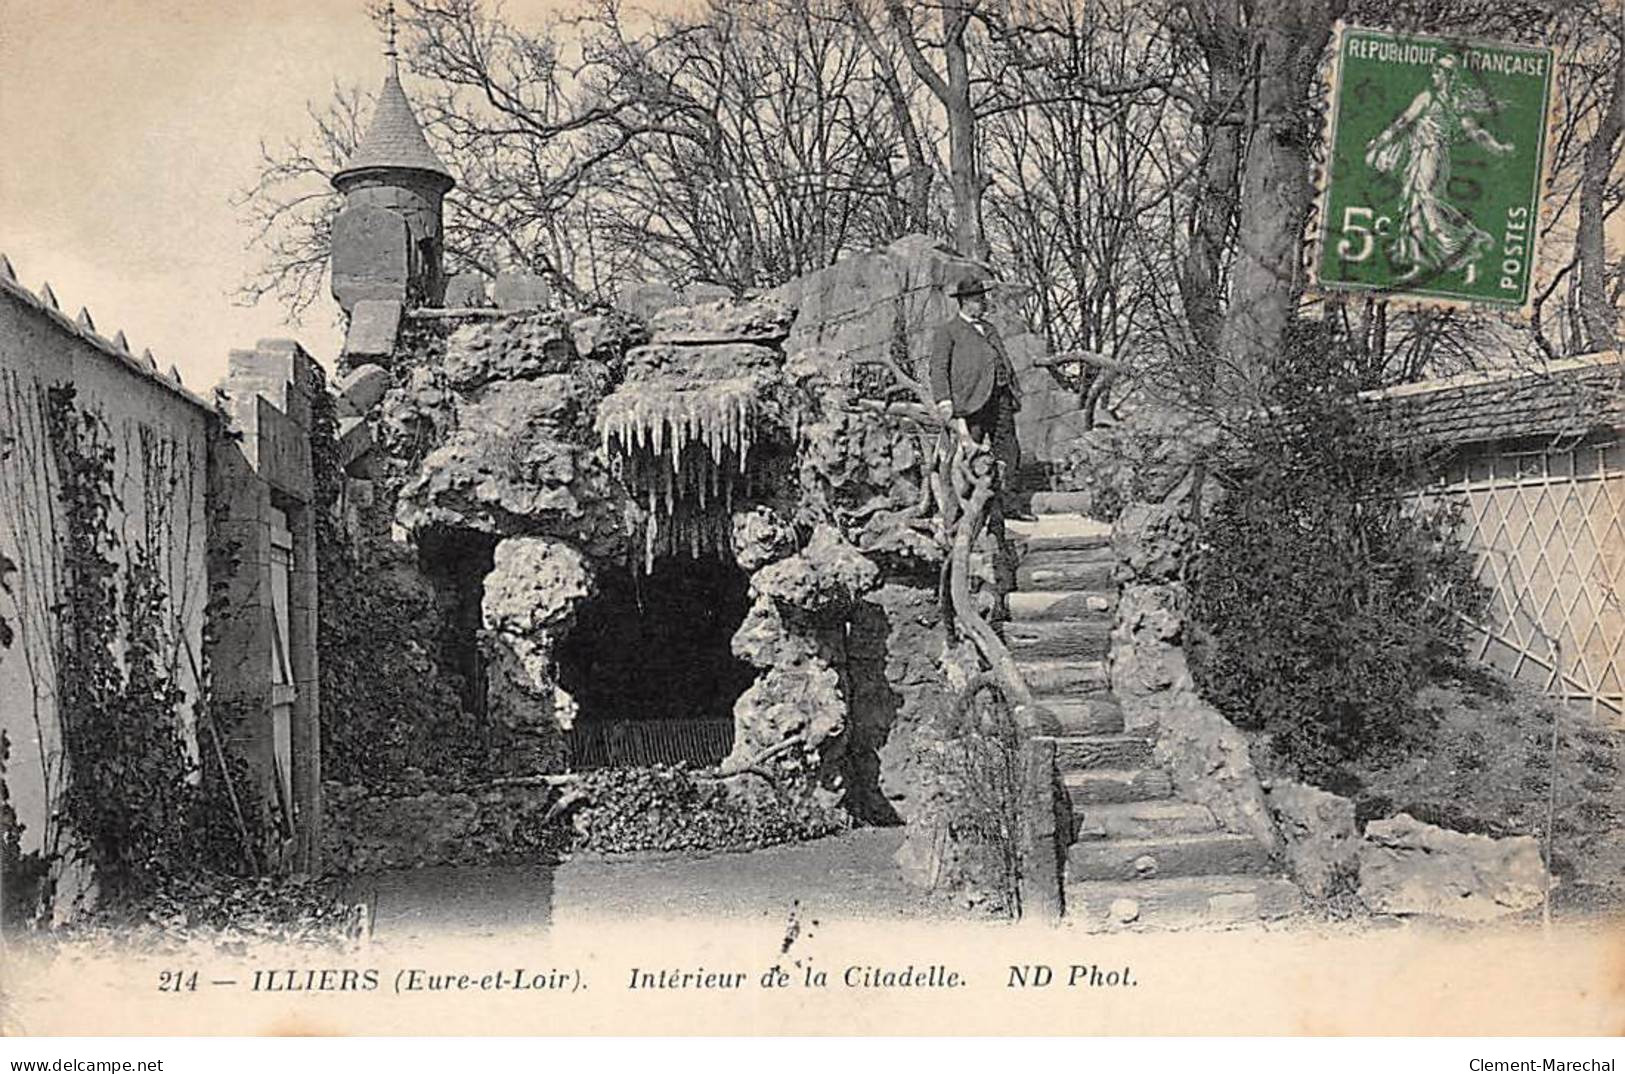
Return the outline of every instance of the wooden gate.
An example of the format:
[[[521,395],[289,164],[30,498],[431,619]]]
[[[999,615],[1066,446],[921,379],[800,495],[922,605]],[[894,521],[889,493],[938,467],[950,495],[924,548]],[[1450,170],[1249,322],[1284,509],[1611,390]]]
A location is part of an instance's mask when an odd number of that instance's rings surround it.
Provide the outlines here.
[[[272,751],[277,802],[276,813],[283,840],[291,840],[296,832],[296,811],[292,779],[292,716],[297,690],[292,668],[290,640],[290,575],[292,567],[293,540],[284,512],[273,508],[271,512],[271,589],[273,623],[270,658],[272,690],[271,721]]]
[[[1617,435],[1608,439],[1514,447],[1492,444],[1455,463],[1430,495],[1450,494],[1464,501],[1468,543],[1478,556],[1478,576],[1494,594],[1486,622],[1479,624],[1478,656],[1517,678],[1534,683],[1554,695],[1591,705],[1597,711],[1625,714],[1625,675],[1621,655],[1625,645],[1625,612],[1620,601],[1625,578],[1625,445]]]

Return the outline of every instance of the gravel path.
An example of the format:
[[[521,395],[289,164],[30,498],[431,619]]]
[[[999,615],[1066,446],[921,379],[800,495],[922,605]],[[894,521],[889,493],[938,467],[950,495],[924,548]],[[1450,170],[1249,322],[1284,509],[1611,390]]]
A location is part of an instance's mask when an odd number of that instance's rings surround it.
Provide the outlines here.
[[[374,900],[374,935],[379,938],[453,934],[497,935],[607,919],[684,918],[712,921],[766,919],[782,922],[794,909],[802,918],[927,920],[964,916],[905,883],[893,859],[902,839],[901,829],[864,829],[811,842],[748,852],[692,856],[657,854],[578,856],[556,866],[441,867],[383,872],[356,878],[350,886],[356,898]]]

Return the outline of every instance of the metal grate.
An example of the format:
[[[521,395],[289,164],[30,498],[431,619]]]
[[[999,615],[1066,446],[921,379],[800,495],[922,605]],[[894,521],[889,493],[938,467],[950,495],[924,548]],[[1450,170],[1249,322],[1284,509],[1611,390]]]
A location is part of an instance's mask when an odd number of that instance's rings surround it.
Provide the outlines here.
[[[1494,593],[1486,622],[1478,625],[1480,658],[1555,695],[1625,714],[1625,611],[1620,600],[1625,577],[1625,448],[1618,438],[1605,441],[1515,450],[1489,450],[1457,462],[1428,496],[1448,495],[1464,501],[1468,543],[1478,554],[1478,576]]]
[[[671,765],[683,763],[698,767],[715,765],[725,758],[733,746],[734,726],[732,718],[602,721],[579,721],[569,735],[572,769],[581,770],[608,767],[633,767],[660,764]]]

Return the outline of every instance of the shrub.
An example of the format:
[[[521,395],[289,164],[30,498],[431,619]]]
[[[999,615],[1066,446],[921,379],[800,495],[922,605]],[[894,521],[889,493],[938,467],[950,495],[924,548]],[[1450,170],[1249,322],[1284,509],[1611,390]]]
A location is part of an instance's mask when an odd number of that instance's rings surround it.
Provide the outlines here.
[[[323,391],[315,400],[311,440],[317,514],[316,540],[320,580],[317,648],[320,653],[320,693],[323,712],[322,768],[325,779],[377,787],[407,779],[414,770],[458,785],[485,761],[485,727],[464,709],[460,679],[446,673],[437,658],[443,631],[442,615],[431,589],[416,572],[409,552],[382,541],[352,540],[337,509],[345,478],[336,446],[337,420],[332,397]]]
[[[436,662],[441,619],[433,597],[406,567],[375,556],[361,564],[335,554],[323,557],[320,630],[323,722],[322,763],[324,778],[373,786],[401,781],[411,768],[458,784],[484,760],[484,734],[480,723],[463,709],[461,696]]]
[[[658,766],[604,769],[583,773],[578,782],[588,801],[576,812],[576,849],[599,852],[709,850],[743,850],[816,838],[842,829],[843,819],[809,799],[787,792],[760,795],[740,793],[719,782],[701,779],[682,767]]]
[[[1396,459],[1349,405],[1353,387],[1335,382],[1322,366],[1287,374],[1268,417],[1239,431],[1229,463],[1218,475],[1225,494],[1204,525],[1192,583],[1192,613],[1202,635],[1193,647],[1193,672],[1204,693],[1238,726],[1266,731],[1277,754],[1307,777],[1327,776],[1337,765],[1402,748],[1427,731],[1430,717],[1415,701],[1417,690],[1460,660],[1466,618],[1481,614],[1488,594],[1473,578],[1473,560],[1458,538],[1459,505],[1407,502],[1403,493],[1417,487],[1415,459]]]

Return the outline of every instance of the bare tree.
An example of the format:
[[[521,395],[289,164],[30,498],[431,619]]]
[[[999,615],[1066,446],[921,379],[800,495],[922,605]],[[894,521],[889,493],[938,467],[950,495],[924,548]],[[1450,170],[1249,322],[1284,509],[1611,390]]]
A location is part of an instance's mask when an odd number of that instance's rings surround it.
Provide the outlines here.
[[[255,184],[233,199],[252,231],[252,242],[262,250],[261,266],[246,279],[238,291],[249,304],[271,294],[282,299],[296,318],[321,296],[328,264],[331,224],[339,203],[329,180],[351,156],[362,135],[362,125],[372,108],[372,98],[355,89],[335,85],[331,101],[325,110],[306,106],[313,129],[302,138],[288,140],[274,149],[260,142],[261,169]]]
[[[1588,25],[1595,25],[1612,54],[1606,86],[1606,101],[1591,137],[1585,143],[1581,172],[1576,253],[1579,269],[1579,309],[1583,325],[1582,348],[1591,351],[1613,348],[1617,342],[1615,300],[1609,289],[1610,278],[1605,249],[1605,223],[1613,174],[1619,158],[1619,141],[1625,130],[1625,48],[1621,48],[1620,23],[1597,12],[1583,11],[1581,16]]]
[[[1088,351],[1123,359],[1156,348],[1157,339],[1145,331],[1153,292],[1164,285],[1174,251],[1164,223],[1174,211],[1179,176],[1166,174],[1160,163],[1170,131],[1183,127],[1168,89],[1175,60],[1168,27],[1158,12],[1137,4],[1103,3],[1087,7],[1038,0],[1022,9],[1020,29],[1005,21],[994,41],[1005,40],[1010,62],[988,68],[995,82],[979,108],[988,174],[986,210],[993,256],[1028,291],[1029,317],[1055,352]],[[1134,89],[1103,93],[1101,87]]]
[[[890,27],[916,77],[927,87],[946,115],[949,149],[948,178],[953,207],[951,232],[954,249],[967,256],[985,260],[988,252],[980,205],[987,180],[978,164],[976,113],[971,84],[969,31],[981,0],[942,0],[938,5],[940,40],[930,41],[916,24],[909,5],[902,0],[882,0]],[[926,54],[927,47],[943,52],[942,69],[936,68]],[[862,21],[866,17],[854,6],[849,9]]]

